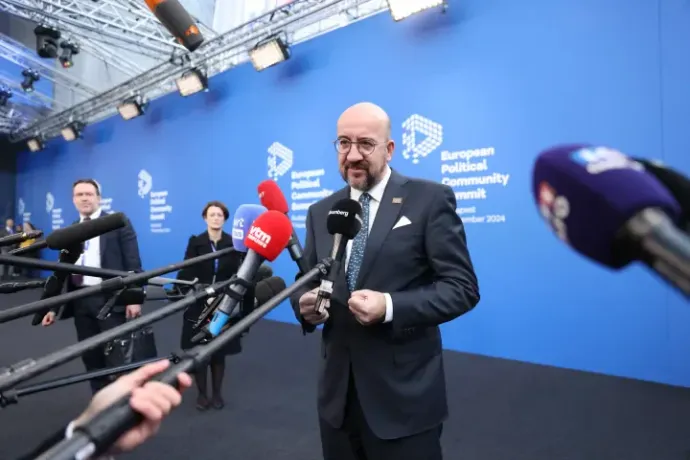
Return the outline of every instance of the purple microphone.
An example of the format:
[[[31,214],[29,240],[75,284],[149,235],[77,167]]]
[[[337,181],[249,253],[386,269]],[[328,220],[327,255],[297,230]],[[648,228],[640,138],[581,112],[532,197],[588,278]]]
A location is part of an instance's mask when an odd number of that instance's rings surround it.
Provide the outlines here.
[[[690,296],[690,238],[674,225],[680,214],[680,207],[669,191],[639,163],[612,148],[579,144],[558,146],[540,154],[533,169],[533,194],[542,216],[551,226],[557,236],[581,254],[610,268],[619,269],[634,260],[641,260],[682,292]]]

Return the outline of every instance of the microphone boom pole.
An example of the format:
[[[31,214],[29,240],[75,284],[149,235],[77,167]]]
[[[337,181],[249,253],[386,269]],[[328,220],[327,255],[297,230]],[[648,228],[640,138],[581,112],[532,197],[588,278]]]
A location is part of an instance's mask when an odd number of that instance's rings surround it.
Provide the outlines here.
[[[32,280],[32,281],[4,283],[0,284],[0,294],[4,294],[13,293],[24,290],[28,289],[43,288],[47,282],[44,280]]]
[[[73,460],[77,458],[86,458],[103,453],[122,435],[141,421],[141,415],[134,411],[129,404],[130,395],[128,394],[95,416],[82,427],[76,427],[71,438],[62,441],[41,455],[35,460]],[[153,379],[178,388],[178,375],[183,372],[189,372],[209,359],[212,355],[238,336],[295,292],[310,283],[328,274],[333,260],[329,257],[319,263],[288,288],[246,316],[207,344],[198,346],[188,351],[178,364],[171,367]]]
[[[77,265],[66,263],[48,261],[31,258],[2,254],[0,257],[0,265],[8,265],[33,268],[56,272],[66,272],[72,274],[76,274],[105,278],[125,277],[132,274],[130,272]],[[160,285],[173,284],[190,285],[197,284],[194,282],[167,278],[151,277],[146,284]]]
[[[87,287],[61,295],[37,301],[0,311],[0,324],[14,319],[30,315],[36,312],[59,306],[65,303],[97,294],[120,290],[129,285],[145,284],[148,279],[210,260],[217,259],[236,250],[233,248],[225,248],[212,253],[185,260],[185,261],[160,268],[139,273],[130,274],[124,277],[118,277],[105,280],[96,285]],[[4,258],[0,257],[0,265]]]
[[[14,386],[35,376],[45,372],[73,359],[87,351],[97,347],[117,338],[172,315],[186,308],[190,305],[211,296],[216,295],[232,284],[236,282],[236,278],[234,277],[228,280],[217,283],[205,289],[176,302],[172,303],[150,313],[128,321],[124,324],[66,347],[36,360],[27,359],[5,369],[0,369],[0,392],[6,391]]]
[[[172,354],[166,358],[164,357],[156,357],[116,367],[102,369],[86,373],[68,376],[52,380],[42,382],[32,385],[11,390],[0,395],[0,407],[3,408],[13,404],[17,404],[20,398],[29,395],[45,391],[51,390],[101,377],[105,377],[118,374],[122,374],[132,370],[137,369],[147,364],[167,359],[174,363],[179,363],[179,356]]]

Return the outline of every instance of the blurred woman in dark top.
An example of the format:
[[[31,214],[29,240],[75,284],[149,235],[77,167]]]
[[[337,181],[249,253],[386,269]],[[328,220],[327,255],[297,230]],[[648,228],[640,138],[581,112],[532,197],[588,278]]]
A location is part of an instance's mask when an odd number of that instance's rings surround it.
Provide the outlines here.
[[[202,214],[207,226],[204,232],[189,239],[184,258],[187,259],[214,252],[223,249],[233,247],[231,235],[223,231],[223,226],[229,218],[229,212],[226,206],[218,201],[211,201],[204,207]],[[225,405],[221,394],[223,378],[225,371],[225,355],[241,353],[241,344],[239,336],[231,342],[223,349],[217,352],[210,360],[210,364],[197,372],[195,378],[198,389],[197,409],[203,411],[212,406],[216,409],[222,409]],[[180,271],[177,275],[179,279],[192,280],[197,277],[201,284],[209,285],[219,281],[227,280],[236,274],[245,254],[238,252],[234,252],[221,258],[197,264]],[[200,330],[192,328],[207,304],[194,304],[186,310],[183,319],[181,342],[181,348],[185,350],[193,348],[196,344],[192,343],[191,339]],[[212,396],[209,400],[207,389],[207,377],[210,366]],[[249,289],[244,299],[251,299],[253,306],[254,289]]]

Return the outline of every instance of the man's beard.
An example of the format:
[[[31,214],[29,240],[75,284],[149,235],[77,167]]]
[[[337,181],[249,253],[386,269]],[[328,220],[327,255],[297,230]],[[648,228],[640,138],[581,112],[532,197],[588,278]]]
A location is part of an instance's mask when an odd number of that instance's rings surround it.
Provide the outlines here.
[[[346,183],[352,187],[362,192],[366,192],[370,190],[377,182],[376,177],[370,172],[369,165],[355,164],[351,164],[344,167],[341,176]],[[348,178],[349,170],[354,168],[365,173],[364,182],[361,186],[353,184]]]

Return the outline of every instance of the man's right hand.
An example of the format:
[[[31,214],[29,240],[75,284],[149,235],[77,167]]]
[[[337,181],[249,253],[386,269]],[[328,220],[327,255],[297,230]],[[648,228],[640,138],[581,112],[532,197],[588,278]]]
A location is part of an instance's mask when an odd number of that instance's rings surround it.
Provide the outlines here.
[[[52,325],[55,321],[56,313],[51,311],[47,313],[43,317],[41,325],[45,327]]]
[[[300,314],[304,319],[307,322],[313,325],[318,325],[326,322],[329,317],[328,309],[324,309],[323,313],[319,314],[315,310],[318,288],[316,288],[307,292],[300,297],[299,302]]]

